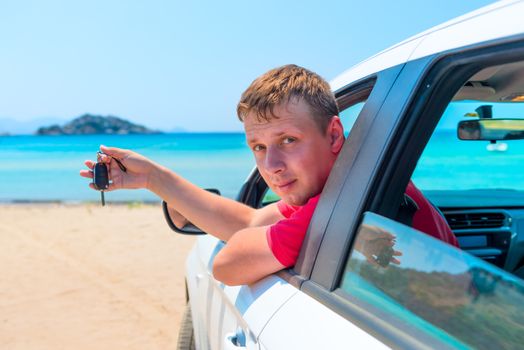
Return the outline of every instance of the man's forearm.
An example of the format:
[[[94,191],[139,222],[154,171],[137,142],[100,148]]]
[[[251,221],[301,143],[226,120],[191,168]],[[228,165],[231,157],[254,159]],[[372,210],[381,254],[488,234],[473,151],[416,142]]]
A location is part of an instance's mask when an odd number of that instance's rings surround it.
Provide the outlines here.
[[[237,232],[215,257],[213,263],[213,274],[216,279],[228,285],[234,285],[251,284],[275,272],[285,268],[275,257],[270,247],[266,236],[267,226],[248,228]]]
[[[159,196],[186,218],[195,225],[206,232],[211,234],[222,240],[227,241],[236,232],[249,226],[255,210],[250,207],[227,198],[219,196],[204,190],[195,185],[168,169],[158,164],[154,164],[148,178],[147,188]]]

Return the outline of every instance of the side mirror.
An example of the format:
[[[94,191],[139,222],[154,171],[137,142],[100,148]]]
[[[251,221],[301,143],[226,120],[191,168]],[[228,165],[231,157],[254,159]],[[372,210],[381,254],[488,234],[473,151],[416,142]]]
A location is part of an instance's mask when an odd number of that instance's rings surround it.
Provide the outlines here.
[[[459,140],[483,140],[487,141],[510,140],[524,139],[524,119],[479,119],[477,120],[469,120],[459,121],[457,129]]]
[[[162,207],[164,216],[167,223],[170,228],[174,231],[180,234],[195,235],[202,235],[207,234],[201,230],[190,222],[186,223],[183,227],[178,227],[174,222],[170,215],[168,206],[166,202],[162,200]],[[220,191],[217,189],[205,189],[208,191],[216,194],[221,195]]]

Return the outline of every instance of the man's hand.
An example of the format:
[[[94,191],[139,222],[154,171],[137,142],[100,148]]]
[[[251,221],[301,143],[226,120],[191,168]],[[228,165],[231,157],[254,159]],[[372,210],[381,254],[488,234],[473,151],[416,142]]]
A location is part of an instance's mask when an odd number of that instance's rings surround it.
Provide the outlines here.
[[[100,149],[103,153],[100,160],[108,165],[110,185],[106,191],[121,189],[131,189],[148,188],[149,184],[149,180],[151,173],[154,169],[155,163],[139,154],[132,151],[118,148],[101,146]],[[93,178],[93,174],[92,170],[97,161],[85,160],[85,164],[90,170],[81,170],[80,175],[87,178]],[[127,171],[124,172],[113,158],[118,159],[125,167]],[[94,189],[94,185],[90,182],[89,186]]]
[[[399,265],[400,261],[394,257],[403,255],[401,252],[393,249],[395,243],[396,237],[389,232],[378,227],[365,224],[363,224],[360,230],[359,230],[354,249],[358,251],[365,256],[368,262],[377,267],[387,267],[391,263]]]

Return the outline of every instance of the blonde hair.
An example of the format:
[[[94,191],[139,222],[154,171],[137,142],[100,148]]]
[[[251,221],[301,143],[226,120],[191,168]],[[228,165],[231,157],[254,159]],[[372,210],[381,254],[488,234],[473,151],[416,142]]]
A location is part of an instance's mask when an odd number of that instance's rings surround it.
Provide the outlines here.
[[[321,77],[315,73],[297,65],[286,65],[271,70],[254,80],[251,84],[243,93],[237,107],[237,114],[239,119],[243,122],[249,113],[254,112],[259,121],[269,121],[273,118],[278,118],[273,112],[275,107],[283,103],[287,103],[292,99],[296,99],[305,101],[311,110],[311,114],[323,133],[325,131],[332,116],[338,115],[339,111],[333,94],[327,82]]]

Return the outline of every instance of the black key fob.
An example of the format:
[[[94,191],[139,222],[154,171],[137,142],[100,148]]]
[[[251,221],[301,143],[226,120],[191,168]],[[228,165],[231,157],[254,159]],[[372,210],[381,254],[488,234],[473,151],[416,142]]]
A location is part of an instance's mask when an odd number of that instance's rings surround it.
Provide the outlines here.
[[[98,190],[102,191],[107,189],[109,186],[109,184],[108,169],[106,164],[101,162],[97,162],[99,163],[96,163],[93,169],[93,181],[94,187]]]
[[[377,256],[375,260],[381,267],[387,267],[390,263],[392,259],[394,252],[394,251],[392,247],[385,247]]]

